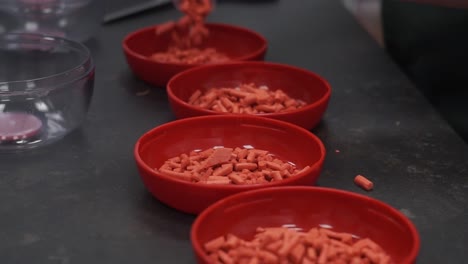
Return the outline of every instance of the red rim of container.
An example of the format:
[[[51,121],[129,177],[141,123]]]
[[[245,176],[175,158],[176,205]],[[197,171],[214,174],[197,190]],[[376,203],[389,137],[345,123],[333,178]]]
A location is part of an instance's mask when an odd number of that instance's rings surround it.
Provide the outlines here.
[[[287,191],[310,190],[326,193],[333,193],[344,196],[357,199],[364,200],[382,207],[389,211],[399,218],[410,231],[412,237],[415,239],[413,247],[410,253],[401,264],[414,263],[417,257],[420,247],[420,238],[417,230],[413,223],[402,213],[391,206],[379,200],[363,195],[348,191],[325,187],[299,186],[286,186],[282,187],[278,187],[258,189],[238,193],[224,198],[214,203],[208,207],[198,215],[192,225],[190,235],[192,245],[195,251],[199,253],[205,262],[209,264],[209,260],[204,251],[201,245],[197,241],[199,240],[197,232],[199,227],[206,217],[210,213],[229,201],[257,195],[259,193],[273,193],[279,191]]]
[[[164,178],[167,180],[190,186],[195,186],[198,188],[203,188],[213,190],[213,189],[217,190],[236,189],[240,190],[245,189],[250,189],[254,186],[268,186],[268,188],[283,185],[289,181],[293,181],[298,177],[317,169],[318,166],[323,163],[326,155],[326,151],[322,141],[313,133],[303,128],[293,124],[283,121],[262,117],[253,116],[253,115],[233,114],[229,116],[214,115],[191,117],[192,118],[179,119],[156,127],[147,132],[140,137],[134,147],[134,155],[137,163],[139,164],[154,177]],[[217,185],[215,186],[208,184],[187,182],[179,179],[161,174],[157,174],[154,170],[143,161],[139,154],[139,150],[143,140],[160,130],[164,130],[165,128],[183,123],[189,120],[194,120],[192,121],[207,119],[215,119],[218,118],[231,118],[236,119],[240,118],[255,119],[259,119],[279,125],[302,131],[300,133],[306,133],[318,143],[321,154],[319,159],[306,170],[295,175],[294,177],[275,182],[262,184],[250,185]]]
[[[251,53],[241,56],[230,59],[230,61],[242,61],[251,59],[256,57],[263,53],[267,51],[267,40],[263,36],[256,32],[246,28],[232,25],[228,24],[218,23],[205,23],[209,27],[221,27],[234,29],[240,31],[248,32],[250,34],[254,35],[264,43],[261,48]],[[154,25],[139,29],[130,33],[124,38],[123,42],[123,46],[124,50],[130,54],[130,55],[138,58],[144,60],[157,64],[167,65],[182,66],[196,66],[207,65],[205,64],[201,64],[197,63],[193,64],[179,63],[162,63],[149,59],[148,57],[134,51],[128,46],[127,42],[132,38],[137,35],[147,31],[155,28],[158,25]]]
[[[306,104],[305,106],[301,108],[283,112],[273,113],[254,114],[254,116],[268,117],[273,116],[282,116],[304,111],[318,106],[329,100],[331,93],[331,87],[327,80],[315,73],[305,69],[285,64],[259,61],[234,61],[232,62],[228,62],[216,64],[212,64],[204,65],[188,69],[177,74],[172,77],[167,84],[167,94],[175,101],[189,108],[208,114],[225,114],[232,115],[232,113],[226,113],[209,110],[200,107],[194,106],[181,99],[174,94],[171,88],[171,83],[181,78],[188,74],[192,74],[194,72],[201,71],[212,68],[219,68],[224,67],[248,65],[264,67],[279,68],[298,71],[311,76],[317,79],[324,84],[327,90],[325,94],[319,99],[311,103]]]

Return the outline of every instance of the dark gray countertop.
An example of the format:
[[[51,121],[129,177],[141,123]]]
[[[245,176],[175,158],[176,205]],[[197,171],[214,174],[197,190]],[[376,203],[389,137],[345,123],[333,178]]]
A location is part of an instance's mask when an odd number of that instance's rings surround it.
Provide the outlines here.
[[[222,1],[209,20],[246,26],[264,35],[269,41],[267,60],[291,64],[312,70],[328,79],[334,90],[328,111],[321,125],[314,130],[324,142],[328,150],[326,163],[318,185],[365,193],[353,184],[353,177],[360,173],[372,179],[377,187],[368,194],[404,211],[416,224],[422,240],[419,263],[464,263],[468,257],[468,174],[468,148],[377,45],[337,1],[286,0],[282,1]],[[126,64],[120,45],[124,35],[136,29],[177,17],[175,10],[167,7],[104,26],[96,40],[89,43],[97,65],[95,91],[87,121],[83,127],[54,145],[18,155],[0,156],[0,263],[58,263],[63,264],[86,263],[194,263],[189,237],[190,226],[194,218],[164,206],[147,193],[139,178],[133,158],[133,146],[139,136],[150,128],[175,119],[169,108],[164,89],[155,89],[147,96],[136,96],[137,92],[149,89],[147,85],[133,77]]]

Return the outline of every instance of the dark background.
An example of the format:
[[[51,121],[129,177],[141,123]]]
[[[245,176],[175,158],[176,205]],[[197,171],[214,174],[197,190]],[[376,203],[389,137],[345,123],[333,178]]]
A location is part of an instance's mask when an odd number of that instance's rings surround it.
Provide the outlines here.
[[[338,1],[320,0],[287,0],[283,1],[222,1],[208,20],[248,27],[264,35],[269,42],[267,60],[299,66],[317,73],[329,81],[333,89],[330,104],[321,124],[314,131],[323,141],[328,151],[323,171],[318,182],[320,186],[338,188],[371,196],[387,203],[406,214],[416,224],[422,243],[418,263],[464,263],[468,256],[468,220],[468,148],[463,141],[385,52],[360,26]],[[127,65],[121,49],[121,41],[129,33],[137,29],[180,17],[172,7],[165,6],[104,25],[97,37],[86,43],[91,49],[96,65],[95,90],[87,120],[83,126],[62,140],[48,147],[13,155],[0,155],[0,263],[58,263],[63,264],[88,263],[194,263],[189,237],[190,226],[195,218],[164,206],[148,193],[139,178],[133,157],[133,145],[143,133],[156,126],[174,120],[164,89],[155,89],[134,77]],[[363,174],[375,182],[375,190],[368,193],[355,186],[352,180],[356,174]],[[150,89],[147,96],[136,95]]]

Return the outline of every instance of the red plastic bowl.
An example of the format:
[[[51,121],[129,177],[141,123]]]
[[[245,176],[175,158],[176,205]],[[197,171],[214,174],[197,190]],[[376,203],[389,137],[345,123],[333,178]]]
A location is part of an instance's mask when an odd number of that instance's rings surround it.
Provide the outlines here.
[[[235,87],[242,83],[254,83],[258,85],[266,85],[272,90],[280,89],[287,93],[291,97],[304,100],[307,104],[306,106],[297,110],[279,113],[263,114],[255,114],[257,115],[285,121],[295,124],[307,129],[312,129],[319,123],[328,105],[331,93],[331,88],[327,81],[316,74],[307,70],[291,66],[281,64],[265,62],[236,62],[214,65],[208,65],[188,70],[177,75],[172,78],[167,85],[168,97],[172,109],[177,118],[183,118],[202,115],[227,114],[220,112],[207,110],[187,103],[190,96],[198,89],[204,90],[217,87]]]
[[[251,240],[257,227],[271,227],[287,225],[307,230],[318,226],[331,228],[335,231],[351,233],[362,238],[368,237],[381,246],[391,257],[396,264],[408,264],[415,263],[420,246],[420,241],[418,233],[414,225],[401,213],[387,204],[369,197],[350,192],[327,188],[311,187],[297,187],[270,188],[245,192],[225,198],[212,205],[199,215],[193,224],[191,231],[191,241],[199,264],[208,264],[209,260],[202,247],[207,242],[217,237],[230,233],[237,235],[241,238]]]
[[[238,116],[234,115],[226,116],[216,115],[190,118],[173,121],[154,128],[142,136],[136,144],[134,154],[141,177],[147,189],[160,201],[174,208],[187,213],[197,214],[214,202],[229,195],[248,190],[268,187],[292,185],[311,185],[315,183],[321,171],[325,156],[325,149],[321,140],[310,132],[297,126],[285,122],[254,116]],[[260,149],[267,150],[282,159],[293,162],[300,168],[311,166],[306,171],[284,180],[266,184],[248,185],[217,185],[187,182],[162,175],[153,169],[158,168],[169,158],[198,149],[208,149],[216,146],[235,147],[242,147],[248,145]]]
[[[126,36],[123,42],[123,49],[128,63],[134,74],[143,80],[153,85],[164,88],[171,77],[180,72],[201,65],[199,64],[159,63],[148,58],[152,53],[167,51],[170,41],[170,34],[164,34],[157,36],[155,33],[155,26],[150,26],[134,32]],[[207,26],[210,31],[209,36],[201,48],[210,47],[214,48],[230,57],[233,61],[256,60],[263,60],[267,50],[267,43],[266,39],[257,33],[245,28],[223,24],[212,24],[208,23]]]

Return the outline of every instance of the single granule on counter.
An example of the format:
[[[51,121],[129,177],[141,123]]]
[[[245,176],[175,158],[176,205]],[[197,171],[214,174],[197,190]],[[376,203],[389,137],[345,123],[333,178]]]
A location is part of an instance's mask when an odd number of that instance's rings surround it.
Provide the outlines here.
[[[198,183],[215,184],[232,184],[236,185],[249,184],[258,184],[278,181],[292,177],[303,171],[307,170],[309,166],[299,169],[293,164],[279,159],[272,154],[265,150],[241,148],[238,147],[234,148],[217,147],[219,148],[212,148],[201,151],[193,151],[189,153],[185,153],[167,160],[160,168],[155,170],[164,175],[187,181]]]
[[[197,90],[192,94],[188,100],[189,104],[209,110],[221,112],[232,113],[259,114],[284,112],[298,109],[303,107],[307,104],[299,99],[292,98],[280,89],[274,90],[270,90],[268,86],[264,85],[259,86],[253,83],[246,83],[234,88],[227,87],[211,88],[203,92],[201,90]]]
[[[389,255],[377,244],[368,238],[358,239],[351,234],[334,232],[328,229],[320,228],[313,228],[306,232],[301,232],[296,230],[283,227],[277,227],[263,228],[259,227],[253,240],[249,241],[243,240],[232,234],[218,237],[204,244],[204,249],[213,264],[250,264],[254,263],[279,264],[323,264],[327,263],[346,264],[393,264]]]
[[[230,59],[227,56],[213,48],[207,48],[203,49],[198,47],[209,34],[208,28],[204,25],[205,17],[211,12],[212,8],[211,0],[180,0],[179,8],[185,15],[176,22],[171,21],[164,24],[158,25],[155,29],[156,35],[170,33],[171,35],[171,43],[166,51],[155,53],[149,56],[152,60],[163,63],[205,64],[222,62]]]
[[[357,175],[354,179],[354,183],[365,190],[368,191],[372,190],[374,187],[374,183],[365,177],[361,175]]]

